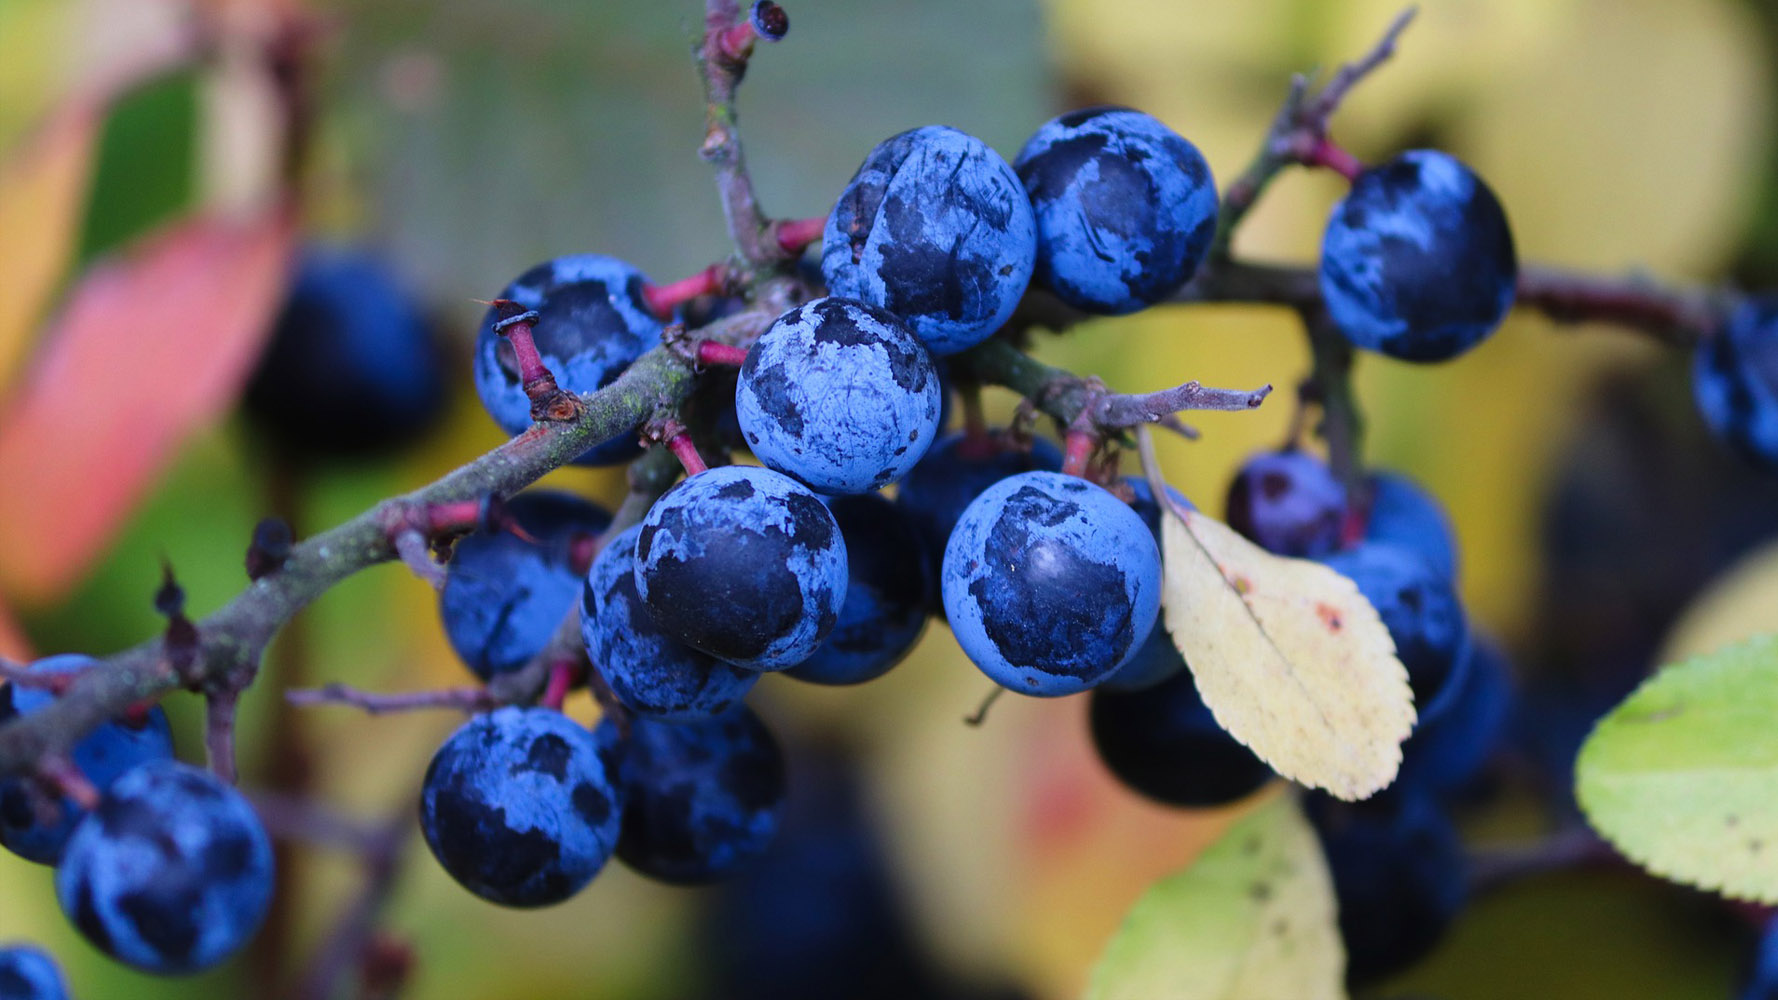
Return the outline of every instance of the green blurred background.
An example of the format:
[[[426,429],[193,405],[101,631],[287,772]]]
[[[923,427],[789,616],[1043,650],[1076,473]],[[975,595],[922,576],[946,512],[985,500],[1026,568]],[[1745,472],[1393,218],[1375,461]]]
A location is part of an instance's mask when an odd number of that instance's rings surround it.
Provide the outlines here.
[[[166,556],[202,614],[243,586],[240,557],[254,521],[274,508],[296,512],[302,531],[318,530],[485,451],[501,439],[469,390],[466,353],[481,299],[535,261],[574,250],[618,254],[662,282],[695,272],[727,251],[713,184],[697,155],[703,108],[688,49],[701,12],[692,0],[638,4],[551,0],[342,0],[311,5],[329,14],[307,226],[381,247],[448,321],[462,374],[447,428],[398,462],[274,468],[241,420],[225,419],[188,442],[100,559],[70,591],[0,594],[35,651],[113,651],[157,630],[149,597]],[[1778,5],[1732,0],[1427,0],[1397,59],[1360,89],[1336,120],[1335,136],[1362,159],[1435,143],[1473,163],[1506,203],[1523,259],[1615,272],[1639,268],[1678,279],[1778,285],[1778,169],[1772,144]],[[778,217],[821,215],[871,144],[904,128],[941,121],[974,133],[1010,157],[1037,124],[1065,106],[1112,100],[1150,110],[1197,144],[1224,180],[1246,164],[1296,69],[1333,65],[1365,49],[1397,9],[1393,0],[973,0],[787,3],[794,30],[755,59],[740,98],[744,136],[765,208]],[[1084,738],[1081,699],[1004,701],[981,730],[959,724],[987,687],[937,625],[911,661],[862,690],[803,689],[769,678],[752,700],[786,734],[848,733],[872,778],[868,791],[928,945],[962,978],[1016,982],[1037,999],[1072,997],[1123,911],[1148,881],[1181,865],[1227,821],[1150,808],[1103,777]],[[1603,380],[1633,383],[1682,457],[1704,448],[1685,400],[1685,358],[1629,334],[1518,318],[1459,364],[1425,369],[1367,357],[1358,370],[1371,461],[1412,471],[1450,503],[1464,550],[1462,592],[1476,620],[1520,651],[1542,646],[1539,512],[1554,478],[1594,454],[1577,448]],[[438,629],[433,595],[402,569],[365,572],[316,604],[245,703],[246,784],[303,780],[312,795],[369,820],[410,808],[426,759],[457,720],[442,713],[370,719],[346,710],[281,711],[280,687],[335,679],[391,691],[465,681]],[[496,909],[460,890],[421,849],[412,849],[384,925],[417,949],[412,998],[683,997],[699,989],[700,957],[686,926],[701,894],[652,886],[615,866],[570,904],[533,914]],[[1695,897],[1619,873],[1541,879],[1483,899],[1440,953],[1398,989],[1446,997],[1727,998],[1745,942]],[[88,262],[197,205],[226,200],[250,166],[255,112],[225,71],[183,74],[132,94],[107,119],[74,256]],[[1043,357],[1135,392],[1195,378],[1217,385],[1295,384],[1308,365],[1293,316],[1268,308],[1214,306],[1095,322],[1039,345]],[[360,878],[350,857],[301,852],[277,941],[197,981],[157,981],[118,970],[79,940],[54,908],[47,869],[0,857],[0,937],[37,939],[59,955],[80,997],[255,997],[269,971],[301,962]],[[0,0],[0,151],[17,147],[63,95],[165,35],[183,14],[170,0]],[[1170,477],[1212,510],[1240,458],[1284,437],[1287,392],[1257,413],[1202,415],[1203,441],[1163,445]],[[1243,256],[1310,261],[1339,179],[1293,173],[1271,191],[1236,241]],[[1535,814],[1507,807],[1472,822],[1477,842],[1535,831]],[[616,501],[621,475],[565,471],[551,481]],[[186,756],[200,756],[193,698],[170,699]]]

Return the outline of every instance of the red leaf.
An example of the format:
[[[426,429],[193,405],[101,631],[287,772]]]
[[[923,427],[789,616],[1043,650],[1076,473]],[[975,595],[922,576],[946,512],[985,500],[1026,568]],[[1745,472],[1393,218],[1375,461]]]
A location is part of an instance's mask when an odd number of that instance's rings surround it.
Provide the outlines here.
[[[228,410],[255,360],[287,281],[293,227],[286,212],[274,210],[248,221],[201,218],[172,224],[124,254],[99,262],[83,276],[47,334],[37,358],[0,415],[0,587],[27,601],[53,601],[81,577],[188,438]]]

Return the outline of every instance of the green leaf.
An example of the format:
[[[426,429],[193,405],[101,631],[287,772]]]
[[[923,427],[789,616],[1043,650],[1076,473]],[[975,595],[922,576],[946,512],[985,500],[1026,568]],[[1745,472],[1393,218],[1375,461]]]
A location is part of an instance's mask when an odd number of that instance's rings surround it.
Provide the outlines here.
[[[1664,878],[1760,902],[1778,902],[1778,721],[1778,635],[1770,635],[1663,669],[1599,722],[1581,750],[1576,767],[1578,800],[1592,825],[1630,859]]]
[[[1332,883],[1317,842],[1293,795],[1283,794],[1263,803],[1231,828],[1184,871],[1154,884],[1134,906],[1096,966],[1086,996],[1090,1000],[1329,1000],[1343,997],[1345,954],[1338,933]]]

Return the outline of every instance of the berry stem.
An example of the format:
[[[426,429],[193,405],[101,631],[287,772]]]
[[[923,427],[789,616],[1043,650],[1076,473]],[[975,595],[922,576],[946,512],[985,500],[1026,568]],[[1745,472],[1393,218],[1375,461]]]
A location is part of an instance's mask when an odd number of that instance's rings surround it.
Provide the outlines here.
[[[974,727],[979,727],[985,723],[989,711],[1004,693],[1006,689],[997,685],[989,691],[979,704],[975,711],[969,715],[964,717],[965,724]]]
[[[751,53],[755,42],[759,37],[750,21],[744,20],[720,32],[717,44],[722,55],[729,60],[739,63],[745,62]]]
[[[377,715],[431,709],[449,709],[467,713],[476,713],[498,707],[498,702],[485,687],[459,687],[391,694],[364,691],[344,684],[331,683],[315,689],[292,689],[285,692],[285,700],[295,707],[311,707],[325,705],[339,705],[353,707],[372,715]]]
[[[1323,136],[1318,139],[1302,157],[1303,165],[1330,169],[1340,174],[1350,183],[1355,182],[1365,166],[1350,153],[1327,137]]]
[[[824,216],[792,220],[780,220],[772,224],[774,236],[778,246],[787,256],[798,257],[811,245],[822,239],[826,224],[828,218]]]
[[[470,532],[482,527],[488,519],[489,509],[487,502],[482,499],[467,499],[429,506],[425,513],[425,531],[433,537]]]
[[[1079,477],[1085,477],[1090,458],[1099,441],[1098,435],[1089,430],[1071,428],[1066,432],[1064,461],[1061,470],[1064,474]]]
[[[206,692],[205,733],[204,739],[208,769],[219,778],[230,785],[238,784],[237,761],[235,747],[236,720],[240,693],[238,686],[225,682],[211,686]]]
[[[666,285],[644,285],[643,295],[651,310],[661,319],[669,319],[679,305],[701,296],[721,294],[726,286],[728,267],[718,262],[688,277]]]
[[[576,669],[572,662],[559,660],[551,664],[545,689],[538,702],[541,707],[560,711],[570,690],[574,684]]]
[[[679,461],[688,477],[707,471],[707,466],[688,433],[681,431],[668,438],[666,444],[668,448]]]
[[[734,345],[715,341],[706,340],[698,342],[696,356],[698,365],[705,367],[739,367],[744,364],[748,354],[748,349]]]
[[[92,810],[99,804],[100,792],[79,768],[66,756],[54,755],[43,758],[37,765],[37,773],[55,792],[73,801],[84,810]]]
[[[557,391],[555,379],[544,363],[535,344],[533,332],[540,315],[535,310],[526,310],[515,301],[501,299],[489,303],[503,314],[493,327],[495,333],[509,341],[515,353],[522,385],[529,399],[535,404],[540,396]]]

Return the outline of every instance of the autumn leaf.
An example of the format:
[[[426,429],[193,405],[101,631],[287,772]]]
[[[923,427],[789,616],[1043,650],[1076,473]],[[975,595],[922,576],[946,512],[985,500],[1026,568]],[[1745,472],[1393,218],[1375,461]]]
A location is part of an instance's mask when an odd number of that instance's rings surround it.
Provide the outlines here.
[[[1086,1000],[1335,1000],[1344,997],[1344,951],[1339,934],[1332,882],[1316,838],[1292,794],[1280,794],[1265,802],[1231,828],[1184,871],[1155,883],[1136,903],[1094,969]]]
[[[1349,800],[1363,799],[1391,783],[1400,767],[1401,745],[1413,728],[1415,713],[1406,672],[1378,615],[1351,580],[1319,563],[1276,556],[1252,544],[1222,523],[1194,511],[1170,510],[1163,524],[1165,626],[1194,675],[1198,689],[1219,724],[1282,775]]]
[[[0,297],[0,395],[4,392],[32,342],[32,337],[74,253],[98,133],[99,113],[89,104],[73,104],[48,120],[0,169],[0,287],[6,290]]]
[[[169,225],[126,253],[99,261],[82,277],[45,336],[32,365],[0,413],[0,547],[0,586],[23,601],[51,601],[79,579],[187,438],[226,412],[250,371],[286,284],[293,228],[286,212],[273,208],[247,220],[206,216]]]

